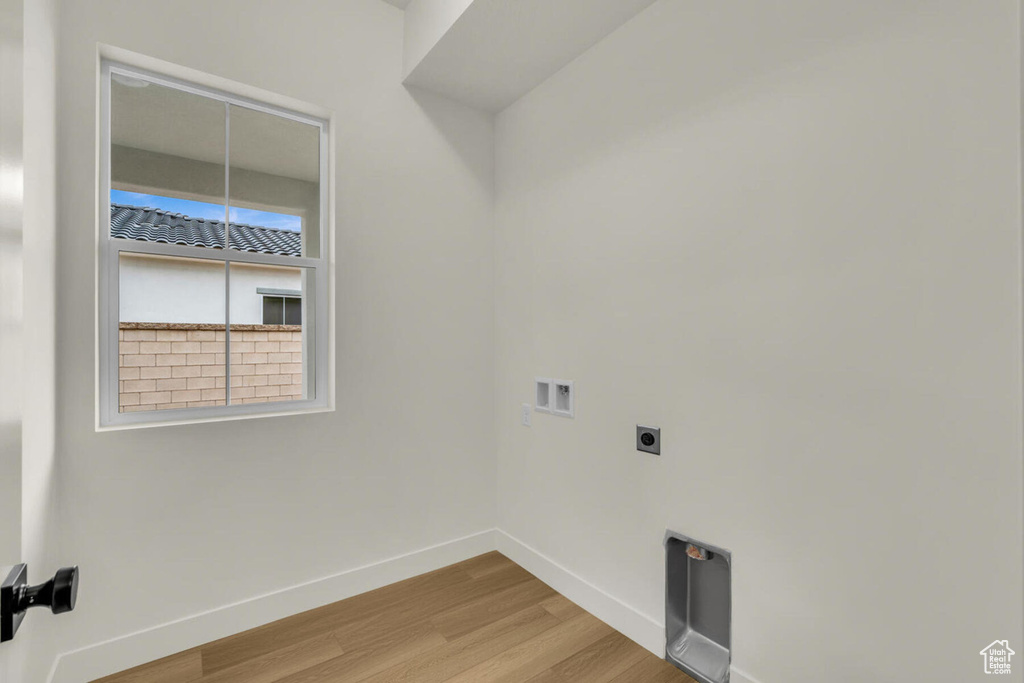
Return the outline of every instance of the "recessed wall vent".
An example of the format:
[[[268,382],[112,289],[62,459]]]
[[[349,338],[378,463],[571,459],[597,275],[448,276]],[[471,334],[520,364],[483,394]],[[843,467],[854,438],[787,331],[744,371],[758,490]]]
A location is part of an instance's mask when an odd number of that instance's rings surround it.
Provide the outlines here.
[[[665,537],[666,557],[666,660],[701,683],[729,683],[731,652],[731,552],[668,530]]]

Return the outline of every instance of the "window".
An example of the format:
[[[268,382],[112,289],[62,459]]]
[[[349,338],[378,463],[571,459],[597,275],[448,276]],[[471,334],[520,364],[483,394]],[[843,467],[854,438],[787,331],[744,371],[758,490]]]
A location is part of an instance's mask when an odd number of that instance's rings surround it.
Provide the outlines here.
[[[101,427],[326,408],[329,390],[327,229],[327,126],[324,120],[105,60],[102,66],[102,110],[99,393]]]
[[[301,292],[289,290],[277,290],[258,288],[257,292],[263,296],[263,311],[262,320],[265,325],[274,324],[301,325]]]

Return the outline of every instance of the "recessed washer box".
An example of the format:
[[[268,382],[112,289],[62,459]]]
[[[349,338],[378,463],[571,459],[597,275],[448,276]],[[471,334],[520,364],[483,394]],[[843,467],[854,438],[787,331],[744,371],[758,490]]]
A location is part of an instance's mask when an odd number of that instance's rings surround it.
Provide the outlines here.
[[[552,413],[562,417],[573,418],[575,410],[574,387],[574,382],[571,380],[553,379],[552,384],[552,389],[553,393],[552,402]]]

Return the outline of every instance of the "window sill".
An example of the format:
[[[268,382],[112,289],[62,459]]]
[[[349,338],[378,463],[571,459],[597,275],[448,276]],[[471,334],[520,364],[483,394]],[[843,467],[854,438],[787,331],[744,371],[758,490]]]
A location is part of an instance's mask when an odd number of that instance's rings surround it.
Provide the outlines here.
[[[120,421],[104,425],[97,423],[95,429],[96,433],[166,427],[256,419],[293,416],[336,412],[333,406],[315,405],[290,409],[283,408],[280,404],[259,404],[260,410],[250,410],[246,411],[225,409],[223,413],[214,414],[202,409],[205,414],[191,417],[181,417],[173,416],[169,419],[153,420],[153,413],[129,413],[140,417],[135,421]]]

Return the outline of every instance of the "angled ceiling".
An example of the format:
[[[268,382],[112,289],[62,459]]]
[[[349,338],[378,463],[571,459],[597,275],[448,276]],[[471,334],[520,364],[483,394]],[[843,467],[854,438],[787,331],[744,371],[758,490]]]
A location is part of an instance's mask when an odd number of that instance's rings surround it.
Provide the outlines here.
[[[409,4],[411,0],[382,0],[396,7],[404,10]]]
[[[500,111],[538,85],[655,1],[651,0],[448,0],[411,0],[406,16],[405,83],[429,89],[485,111]],[[465,11],[452,12],[460,4]]]

